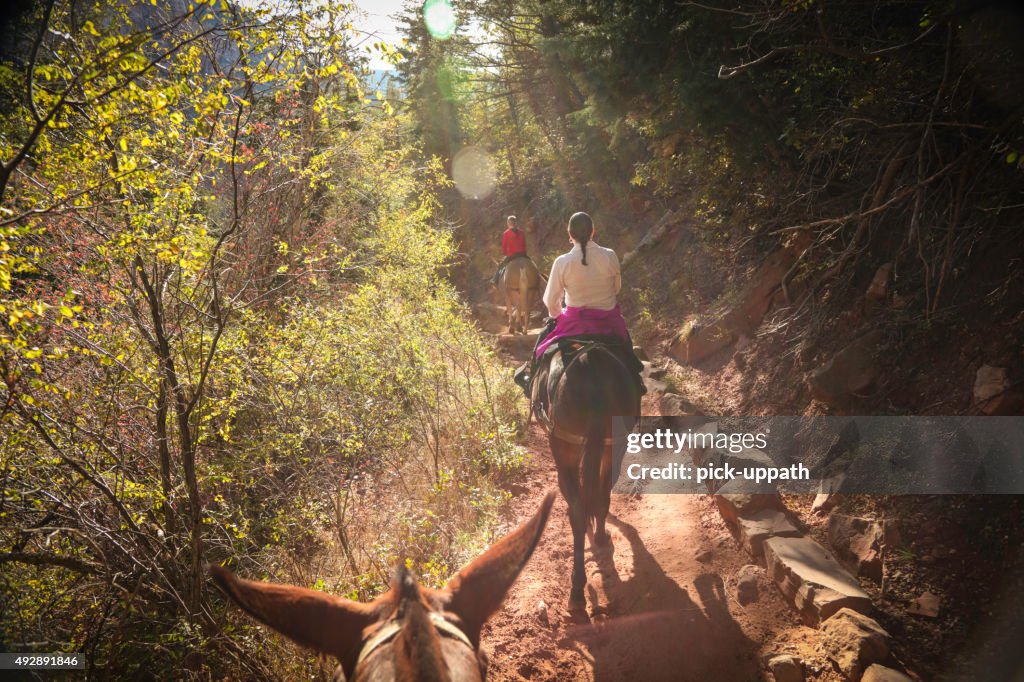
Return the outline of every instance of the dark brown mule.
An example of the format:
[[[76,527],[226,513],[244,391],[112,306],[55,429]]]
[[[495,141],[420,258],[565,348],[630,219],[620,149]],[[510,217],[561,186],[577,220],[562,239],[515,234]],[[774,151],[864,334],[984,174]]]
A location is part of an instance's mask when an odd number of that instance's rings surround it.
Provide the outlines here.
[[[529,318],[531,309],[540,299],[540,287],[541,277],[536,265],[530,258],[520,257],[512,260],[506,265],[498,287],[504,299],[510,335],[520,332],[525,334],[529,327]]]
[[[372,602],[364,604],[304,588],[239,579],[223,568],[211,567],[212,574],[219,587],[248,614],[304,646],[337,658],[347,680],[384,682],[393,680],[452,681],[477,681],[485,678],[486,666],[478,647],[481,629],[487,619],[496,611],[539,541],[554,499],[553,491],[546,496],[535,516],[465,567],[440,590],[421,588],[404,568],[399,570],[390,590]]]
[[[557,470],[560,489],[567,502],[573,537],[572,585],[569,602],[570,610],[585,608],[584,588],[586,581],[584,562],[584,538],[589,528],[595,531],[591,542],[597,546],[607,545],[608,537],[605,526],[610,504],[610,492],[619,472],[613,470],[612,433],[612,416],[639,416],[641,396],[633,373],[611,348],[599,343],[583,342],[583,348],[566,363],[560,350],[552,354],[550,362],[539,370],[533,384],[532,404],[543,406],[541,420],[548,428],[549,444]]]

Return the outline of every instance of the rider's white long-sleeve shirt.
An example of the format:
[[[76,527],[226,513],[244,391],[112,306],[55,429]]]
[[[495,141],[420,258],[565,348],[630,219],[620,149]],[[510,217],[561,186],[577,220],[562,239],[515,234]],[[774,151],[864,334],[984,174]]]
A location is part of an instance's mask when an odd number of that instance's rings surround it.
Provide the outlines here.
[[[614,251],[589,240],[586,249],[587,265],[583,265],[581,245],[574,242],[572,250],[560,256],[554,261],[543,299],[551,318],[561,314],[563,294],[566,306],[606,310],[615,308],[617,294],[621,288],[620,264]]]

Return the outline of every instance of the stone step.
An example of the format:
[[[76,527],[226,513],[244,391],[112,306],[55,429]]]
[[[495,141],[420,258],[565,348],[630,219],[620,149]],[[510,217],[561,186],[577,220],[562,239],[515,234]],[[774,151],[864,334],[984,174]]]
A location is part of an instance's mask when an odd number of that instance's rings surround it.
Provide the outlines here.
[[[847,680],[859,681],[868,667],[888,659],[891,650],[892,638],[875,619],[844,607],[822,625],[822,648],[830,660],[834,662]]]
[[[723,519],[730,523],[738,523],[739,517],[744,516],[749,516],[757,512],[768,509],[780,511],[784,511],[784,505],[781,498],[771,485],[764,482],[756,486],[758,492],[747,492],[753,484],[748,481],[731,480],[725,483],[713,497]]]
[[[858,582],[827,550],[814,540],[804,537],[772,537],[763,542],[765,561],[769,575],[786,597],[790,599],[806,623],[814,627],[844,607],[865,613],[871,611],[871,601]]]
[[[885,531],[882,523],[876,520],[834,513],[829,516],[828,531],[829,541],[838,559],[856,575],[866,577],[878,583],[882,580],[884,546],[886,545]]]
[[[497,335],[496,339],[499,347],[511,353],[528,355],[534,346],[538,335],[536,331],[532,331],[534,332],[521,335],[505,334]]]
[[[755,560],[761,560],[764,555],[764,544],[769,538],[777,537],[798,538],[801,534],[800,530],[795,527],[784,512],[771,509],[763,509],[744,517],[738,517],[735,526],[737,530],[740,543]]]
[[[712,465],[717,468],[722,468],[727,464],[733,468],[737,476],[741,476],[741,472],[745,469],[764,468],[774,468],[777,464],[764,452],[755,448],[745,448],[738,452],[731,452],[719,449],[713,449],[706,453],[703,461],[704,465]],[[740,477],[724,483],[731,482],[744,485],[741,490],[754,492],[755,482]],[[709,481],[715,484],[711,492],[719,492],[724,486],[723,482],[715,481]],[[757,492],[765,492],[762,486],[758,486]]]

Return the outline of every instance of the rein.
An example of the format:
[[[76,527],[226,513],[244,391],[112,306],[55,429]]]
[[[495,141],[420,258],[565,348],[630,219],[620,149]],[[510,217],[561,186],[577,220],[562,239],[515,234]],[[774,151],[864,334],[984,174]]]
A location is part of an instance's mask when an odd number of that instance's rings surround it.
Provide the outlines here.
[[[390,642],[402,631],[403,623],[397,619],[393,619],[376,631],[364,644],[357,659],[356,669],[375,651],[385,644]],[[472,651],[476,649],[465,633],[438,613],[430,611],[429,618],[439,635],[448,637],[461,642],[468,646]]]

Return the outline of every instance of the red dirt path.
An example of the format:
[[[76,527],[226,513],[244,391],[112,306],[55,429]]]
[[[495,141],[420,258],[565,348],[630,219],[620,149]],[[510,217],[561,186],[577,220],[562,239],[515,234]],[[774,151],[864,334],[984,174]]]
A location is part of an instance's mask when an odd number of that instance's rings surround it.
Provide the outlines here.
[[[775,653],[789,653],[803,660],[805,680],[833,681],[843,679],[815,647],[819,633],[803,624],[772,583],[762,574],[759,584],[759,600],[744,607],[736,599],[736,572],[751,559],[735,542],[707,494],[613,495],[609,520],[610,546],[594,551],[588,538],[585,555],[588,578],[586,617],[573,619],[568,613],[572,538],[565,501],[559,494],[541,542],[502,606],[482,632],[482,650],[490,656],[489,680],[700,681],[771,680],[763,660]],[[512,499],[509,530],[531,516],[548,490],[557,489],[557,479],[545,432],[534,422],[523,442],[533,457],[523,492]],[[508,347],[505,356],[511,368],[519,365],[528,354],[533,341]],[[659,394],[651,393],[644,397],[643,413],[659,415]],[[540,601],[547,605],[543,616],[538,607]]]
[[[489,680],[767,680],[762,655],[784,651],[798,655],[808,666],[806,680],[839,678],[813,651],[814,631],[802,625],[774,587],[762,580],[759,600],[742,608],[735,599],[735,572],[750,560],[729,534],[707,495],[613,495],[609,528],[613,544],[595,553],[588,543],[586,551],[587,585],[587,617],[575,621],[567,612],[571,558],[571,534],[564,500],[559,496],[540,544],[503,606],[486,627],[481,640],[491,659]],[[533,514],[545,492],[558,486],[544,433],[534,424],[525,442],[534,458],[524,493],[512,500],[513,525]],[[546,604],[546,619],[539,612],[538,603]]]

